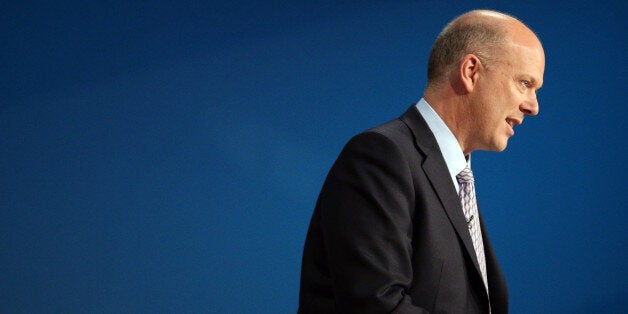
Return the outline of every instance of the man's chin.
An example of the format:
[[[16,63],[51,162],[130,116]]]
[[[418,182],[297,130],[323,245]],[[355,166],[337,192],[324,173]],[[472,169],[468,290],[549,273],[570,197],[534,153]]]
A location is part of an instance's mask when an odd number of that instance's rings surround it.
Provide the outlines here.
[[[503,152],[506,148],[508,143],[507,139],[502,145],[495,150],[497,152]]]
[[[500,143],[494,143],[494,144],[490,146],[491,147],[485,150],[489,151],[498,152],[502,152],[506,149],[508,142],[508,140],[507,139]]]

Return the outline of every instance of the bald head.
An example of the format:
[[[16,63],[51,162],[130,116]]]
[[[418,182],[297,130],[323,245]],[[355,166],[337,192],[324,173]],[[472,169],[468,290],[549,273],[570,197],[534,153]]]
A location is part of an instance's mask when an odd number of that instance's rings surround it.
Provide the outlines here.
[[[525,115],[533,116],[538,114],[538,102],[536,93],[543,83],[545,60],[543,49],[536,35],[520,21],[513,17],[495,11],[479,10],[466,13],[458,17],[446,26],[436,40],[431,52],[428,67],[428,83],[423,96],[454,134],[465,154],[478,150],[504,151],[510,137],[514,135],[513,127],[522,124]]]
[[[474,10],[461,15],[448,24],[438,36],[432,48],[428,63],[428,87],[437,87],[446,82],[450,73],[458,66],[458,62],[467,54],[474,54],[488,67],[499,58],[506,44],[517,44],[535,48],[540,46],[540,42],[534,33],[523,23],[514,17],[496,11],[484,10]]]

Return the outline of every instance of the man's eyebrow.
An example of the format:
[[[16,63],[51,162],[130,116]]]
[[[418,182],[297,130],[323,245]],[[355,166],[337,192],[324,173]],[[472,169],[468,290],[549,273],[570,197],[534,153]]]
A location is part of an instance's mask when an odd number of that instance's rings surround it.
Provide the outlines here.
[[[540,90],[542,88],[543,84],[542,80],[540,83],[537,79],[531,78],[531,82],[533,85],[533,86],[537,87],[537,90]]]
[[[519,79],[521,79],[529,81],[532,86],[537,86],[538,88],[536,89],[540,89],[542,87],[542,83],[539,84],[539,81],[533,77],[529,75],[524,74],[522,75],[521,75]]]

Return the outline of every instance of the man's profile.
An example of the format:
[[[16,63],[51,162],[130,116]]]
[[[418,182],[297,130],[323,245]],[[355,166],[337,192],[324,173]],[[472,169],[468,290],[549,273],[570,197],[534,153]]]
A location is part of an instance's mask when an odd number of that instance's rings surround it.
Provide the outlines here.
[[[323,185],[310,222],[303,254],[298,313],[508,313],[508,295],[506,282],[493,251],[476,198],[469,154],[477,150],[503,151],[516,126],[520,125],[526,115],[534,116],[538,113],[537,90],[542,86],[545,60],[543,48],[537,36],[518,19],[502,13],[485,10],[476,10],[461,15],[448,24],[438,36],[431,50],[427,72],[428,82],[421,99],[398,118],[357,135],[348,142],[332,167]]]

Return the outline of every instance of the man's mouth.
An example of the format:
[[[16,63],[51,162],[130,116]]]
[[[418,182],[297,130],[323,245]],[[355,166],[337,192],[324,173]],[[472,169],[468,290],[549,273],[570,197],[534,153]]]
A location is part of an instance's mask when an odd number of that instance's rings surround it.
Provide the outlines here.
[[[509,130],[510,136],[513,136],[514,134],[514,126],[520,125],[522,122],[523,121],[516,119],[518,118],[506,118],[506,122],[509,126]]]
[[[520,125],[522,122],[523,121],[516,118],[512,118],[508,117],[510,118],[506,118],[506,121],[509,126],[512,127]]]

